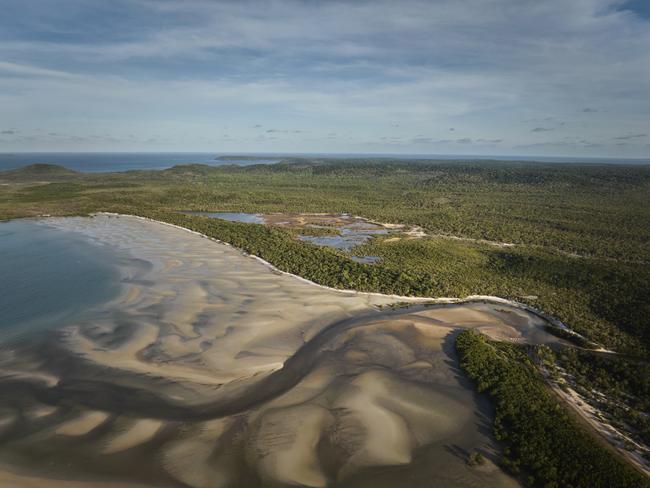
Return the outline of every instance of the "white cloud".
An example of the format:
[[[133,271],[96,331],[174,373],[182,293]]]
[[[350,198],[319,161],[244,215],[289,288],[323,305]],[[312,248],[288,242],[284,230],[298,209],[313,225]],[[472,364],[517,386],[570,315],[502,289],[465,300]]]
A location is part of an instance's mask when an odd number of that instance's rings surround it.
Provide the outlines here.
[[[285,141],[305,130],[325,140],[334,128],[356,141],[382,140],[379,137],[413,139],[409,134],[425,133],[431,141],[442,141],[454,126],[459,140],[496,144],[499,139],[520,147],[552,147],[552,141],[540,141],[543,132],[554,130],[557,139],[569,136],[607,145],[622,134],[640,134],[650,119],[650,29],[630,12],[617,12],[615,0],[456,0],[354,1],[308,2],[292,0],[266,2],[160,1],[139,0],[126,3],[125,7],[149,11],[154,19],[167,15],[168,23],[125,24],[117,36],[74,42],[17,35],[0,43],[0,90],[1,121],[30,129],[39,119],[51,127],[64,122],[69,133],[124,126],[126,131],[146,133],[149,127],[160,127],[170,140],[178,144],[211,134],[215,125],[234,124],[241,138],[254,138],[263,127],[289,127],[280,139]],[[47,19],[34,15],[34,21],[47,26]],[[522,126],[520,120],[537,121],[537,125]],[[644,147],[631,139],[631,151]],[[570,141],[553,147],[562,149],[571,145]],[[74,3],[68,9],[78,9],[84,2]]]
[[[62,71],[39,68],[39,67],[0,61],[0,76],[3,74],[34,77],[62,77],[66,78],[72,75]]]

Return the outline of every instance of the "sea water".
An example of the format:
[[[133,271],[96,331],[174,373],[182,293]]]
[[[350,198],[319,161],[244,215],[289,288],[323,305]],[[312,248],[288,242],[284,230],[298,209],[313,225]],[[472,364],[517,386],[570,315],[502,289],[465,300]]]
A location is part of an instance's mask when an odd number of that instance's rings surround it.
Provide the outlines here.
[[[0,223],[0,336],[4,337],[31,331],[40,327],[54,327],[72,323],[76,315],[93,306],[116,297],[120,290],[120,276],[117,266],[118,256],[108,247],[92,243],[82,236],[72,232],[68,232],[48,226],[45,220],[15,220]]]

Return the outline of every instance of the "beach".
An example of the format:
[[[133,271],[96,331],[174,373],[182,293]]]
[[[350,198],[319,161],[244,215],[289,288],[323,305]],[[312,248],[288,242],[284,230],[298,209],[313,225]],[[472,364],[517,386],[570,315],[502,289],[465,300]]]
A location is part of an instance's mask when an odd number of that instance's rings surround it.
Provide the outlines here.
[[[19,487],[189,486],[198,488],[241,486],[393,486],[407,474],[413,486],[428,486],[432,479],[449,487],[506,487],[519,485],[495,465],[499,450],[491,435],[491,411],[487,399],[477,395],[459,369],[453,346],[454,336],[464,328],[476,328],[494,339],[522,343],[545,343],[559,340],[544,332],[545,319],[514,304],[477,299],[464,303],[428,304],[419,299],[332,290],[279,271],[235,248],[172,226],[128,216],[98,215],[86,217],[44,219],[38,223],[72,233],[114,253],[121,278],[120,293],[108,302],[95,305],[63,327],[3,344],[0,348],[0,481]],[[466,462],[471,451],[483,453],[487,464],[472,468]],[[390,305],[411,301],[410,307],[391,309]]]

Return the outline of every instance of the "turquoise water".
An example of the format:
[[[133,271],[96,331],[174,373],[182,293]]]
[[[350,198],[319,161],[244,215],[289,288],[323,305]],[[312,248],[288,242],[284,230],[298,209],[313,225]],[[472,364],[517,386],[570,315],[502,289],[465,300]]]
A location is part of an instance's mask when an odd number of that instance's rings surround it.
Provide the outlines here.
[[[40,327],[55,327],[71,323],[75,317],[92,306],[115,298],[120,290],[120,275],[116,266],[119,257],[109,248],[91,243],[81,236],[29,220],[18,220],[0,223],[0,335],[5,336],[28,332]]]

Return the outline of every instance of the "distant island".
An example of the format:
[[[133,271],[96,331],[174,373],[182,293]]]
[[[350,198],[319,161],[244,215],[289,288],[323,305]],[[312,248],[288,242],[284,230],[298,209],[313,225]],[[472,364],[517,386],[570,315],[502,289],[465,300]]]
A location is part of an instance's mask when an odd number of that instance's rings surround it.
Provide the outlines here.
[[[235,155],[229,156],[225,155],[221,155],[214,158],[215,160],[240,161],[238,160],[255,161],[257,160],[262,161],[267,161],[274,160],[276,161],[284,158],[280,158],[272,156],[267,156],[245,155]]]

